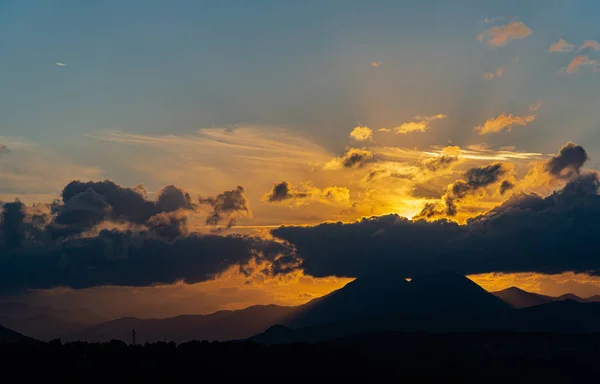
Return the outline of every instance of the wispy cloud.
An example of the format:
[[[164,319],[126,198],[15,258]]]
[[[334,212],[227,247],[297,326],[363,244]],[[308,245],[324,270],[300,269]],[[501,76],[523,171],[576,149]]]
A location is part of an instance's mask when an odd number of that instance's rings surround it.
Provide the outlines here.
[[[60,62],[56,62],[55,65],[61,67],[65,67],[68,66],[64,63]]]
[[[372,131],[369,127],[363,126],[357,126],[352,130],[349,137],[356,141],[368,141],[372,140]]]
[[[515,125],[525,126],[531,123],[535,120],[535,113],[529,115],[519,116],[502,113],[501,115],[491,118],[481,125],[474,127],[475,131],[482,135],[506,131],[510,132]],[[530,106],[530,110],[534,112],[541,106],[540,102]]]
[[[371,61],[371,66],[374,67],[378,67],[382,65],[382,62],[377,62],[373,61],[372,63]]]
[[[559,41],[553,44],[549,47],[547,51],[550,52],[559,52],[561,53],[568,52],[572,51],[575,47],[575,45],[573,44],[568,43],[565,39],[559,39]]]
[[[600,51],[600,43],[594,40],[585,40],[583,44],[579,47],[578,51],[587,50],[589,50]]]
[[[507,45],[509,41],[523,39],[532,34],[532,30],[522,22],[516,22],[512,21],[507,24],[500,26],[495,26],[481,33],[477,36],[477,40],[485,43],[490,46],[497,47],[502,47]]]
[[[431,116],[415,116],[415,120],[407,122],[405,122],[398,126],[394,128],[396,134],[405,134],[411,132],[423,132],[427,131],[430,127],[430,123],[436,120],[439,120],[447,117],[447,114],[439,114]]]
[[[600,68],[599,61],[590,59],[588,56],[582,55],[578,55],[570,62],[565,71],[567,74],[571,74],[578,73],[580,68],[587,66],[591,67],[594,71],[598,71]]]

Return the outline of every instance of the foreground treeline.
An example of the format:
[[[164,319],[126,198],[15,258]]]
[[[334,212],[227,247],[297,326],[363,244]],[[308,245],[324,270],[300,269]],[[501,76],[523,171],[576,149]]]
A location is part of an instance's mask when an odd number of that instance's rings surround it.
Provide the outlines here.
[[[430,334],[373,333],[320,344],[262,345],[251,342],[219,342],[193,341],[180,344],[170,343],[157,343],[133,346],[117,340],[107,343],[73,343],[63,344],[57,341],[46,343],[0,345],[0,357],[7,368],[24,362],[50,364],[55,367],[92,368],[98,373],[118,368],[123,376],[134,371],[138,377],[153,375],[158,369],[171,370],[175,376],[192,369],[210,376],[249,375],[303,375],[366,376],[391,375],[398,377],[431,380],[455,378],[493,381],[505,379],[562,380],[568,382],[600,377],[600,334],[585,335],[496,333]]]

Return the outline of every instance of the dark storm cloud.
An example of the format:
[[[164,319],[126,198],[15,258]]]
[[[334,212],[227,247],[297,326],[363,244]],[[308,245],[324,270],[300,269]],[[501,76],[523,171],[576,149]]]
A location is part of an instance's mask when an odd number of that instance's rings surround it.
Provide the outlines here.
[[[0,254],[0,291],[14,291],[37,288],[42,289],[60,286],[82,288],[106,285],[133,286],[146,286],[156,284],[167,284],[182,280],[188,283],[194,283],[208,280],[232,266],[243,266],[255,259],[269,261],[278,266],[277,259],[291,251],[288,247],[280,243],[249,236],[235,235],[226,236],[193,234],[168,242],[147,233],[140,233],[102,230],[97,237],[72,239],[54,245],[32,246],[9,250]]]
[[[9,248],[19,247],[23,241],[24,233],[25,206],[20,201],[9,203],[5,203],[2,207],[2,220],[0,224],[0,228],[2,232],[5,245]]]
[[[310,194],[306,192],[297,191],[293,190],[289,183],[286,181],[282,181],[282,182],[275,184],[269,193],[265,197],[266,202],[280,202],[285,200],[301,198],[305,198],[310,196]]]
[[[160,213],[150,218],[147,223],[148,230],[155,235],[168,241],[172,241],[187,234],[187,216],[175,213]]]
[[[600,276],[600,257],[597,251],[597,235],[600,231],[600,200],[597,175],[592,173],[579,176],[570,181],[564,188],[546,197],[530,194],[516,194],[494,210],[470,220],[464,226],[444,220],[429,222],[423,220],[413,221],[395,215],[367,218],[353,224],[327,223],[310,227],[283,227],[273,230],[274,235],[294,245],[305,273],[315,276],[327,276],[331,275],[356,277],[362,274],[389,268],[397,268],[408,276],[437,269],[453,270],[466,274],[493,272],[524,272],[557,273],[567,271],[586,272]],[[476,180],[483,181],[496,179],[476,176]]]
[[[57,224],[70,226],[71,229],[76,228],[86,229],[94,226],[105,220],[109,220],[140,225],[145,224],[148,219],[162,212],[173,212],[179,210],[193,210],[195,206],[189,194],[174,186],[167,186],[160,191],[155,201],[147,199],[145,188],[141,185],[134,188],[123,187],[110,180],[106,180],[98,182],[89,182],[73,181],[64,188],[61,194],[63,205],[58,207]]]
[[[206,220],[207,225],[217,225],[224,219],[229,217],[229,226],[235,225],[235,220],[231,221],[237,216],[245,216],[251,214],[249,203],[244,190],[243,186],[237,186],[236,189],[223,192],[215,197],[200,198],[200,204],[208,205],[212,207],[213,211]]]
[[[499,190],[500,195],[503,195],[508,191],[514,188],[516,186],[512,182],[508,180],[504,180],[501,184]]]
[[[569,178],[580,173],[581,168],[589,158],[584,148],[571,142],[567,142],[560,150],[559,153],[551,158],[546,164],[546,171],[557,177],[564,178]]]

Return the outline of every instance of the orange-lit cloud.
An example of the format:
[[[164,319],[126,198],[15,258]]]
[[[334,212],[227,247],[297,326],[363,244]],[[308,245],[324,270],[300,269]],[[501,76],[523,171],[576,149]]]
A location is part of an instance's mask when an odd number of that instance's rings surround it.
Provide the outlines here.
[[[506,114],[502,113],[502,114],[494,118],[489,119],[482,125],[477,126],[473,129],[479,132],[480,135],[483,135],[493,133],[497,133],[501,132],[505,130],[509,132],[511,131],[513,126],[516,125],[525,126],[531,123],[535,120],[535,115],[516,116],[512,114]]]
[[[578,73],[580,68],[583,67],[588,66],[592,68],[592,70],[596,71],[600,68],[598,60],[591,60],[588,56],[582,55],[578,55],[569,63],[566,69],[566,73],[571,74]]]
[[[532,33],[532,30],[522,22],[516,22],[512,21],[507,24],[500,26],[495,26],[481,33],[477,37],[477,41],[485,41],[487,45],[495,47],[502,47],[507,45],[507,43],[513,40],[517,40],[524,39]]]
[[[568,43],[565,39],[559,39],[559,41],[553,44],[548,48],[548,52],[562,52],[560,53],[568,52],[572,51],[575,47],[575,45],[573,44]]]
[[[484,76],[483,76],[485,80],[490,80],[495,78],[495,77],[499,78],[502,77],[504,70],[502,67],[498,67],[495,72],[495,73],[488,72],[484,73]]]
[[[398,126],[393,129],[398,134],[405,134],[411,132],[423,132],[427,131],[430,127],[430,123],[434,121],[442,119],[448,116],[445,114],[438,114],[431,116],[416,116],[414,121],[405,122]]]
[[[352,130],[349,137],[356,141],[368,141],[372,140],[372,136],[373,132],[369,127],[363,126],[357,126]]]
[[[595,40],[585,40],[583,44],[579,47],[579,51],[588,49],[590,50],[599,51],[600,49],[600,43]]]
[[[382,62],[377,62],[373,61],[372,63],[371,61],[371,66],[374,67],[378,67],[382,65]]]
[[[354,168],[354,169],[363,167],[365,164],[373,159],[373,153],[367,149],[349,148],[343,156],[335,158],[325,163],[323,169],[328,170],[336,170],[346,168]]]
[[[320,189],[315,187],[309,183],[303,183],[299,186],[295,187],[286,181],[283,181],[275,184],[269,192],[263,196],[263,201],[267,203],[285,203],[294,206],[304,205],[316,201],[324,203],[343,204],[348,204],[350,200],[350,192],[348,188],[335,186]]]

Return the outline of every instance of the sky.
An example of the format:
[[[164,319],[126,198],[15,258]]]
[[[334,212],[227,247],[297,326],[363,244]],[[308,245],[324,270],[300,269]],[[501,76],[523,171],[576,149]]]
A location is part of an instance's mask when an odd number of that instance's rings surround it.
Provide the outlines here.
[[[567,205],[573,191],[589,191],[600,166],[600,94],[600,28],[595,17],[600,10],[598,1],[302,1],[105,1],[101,2],[4,0],[0,4],[0,201],[4,201],[0,249],[6,255],[27,255],[23,265],[0,259],[5,266],[19,271],[3,287],[6,297],[56,303],[95,301],[98,310],[117,316],[132,310],[151,316],[242,307],[257,303],[298,304],[340,287],[365,270],[379,270],[391,263],[409,275],[424,269],[418,259],[431,256],[439,267],[459,269],[490,290],[514,285],[549,294],[572,292],[584,295],[600,294],[599,270],[586,237],[599,227],[590,215],[561,226],[583,208],[593,213],[599,203],[586,195]],[[520,243],[482,261],[470,254],[487,253],[481,227],[489,228],[507,243],[523,236],[498,226],[507,225],[507,207],[523,209],[533,198],[550,211],[529,212],[519,222],[523,231],[539,231],[539,243]],[[379,234],[403,230],[396,243],[387,238],[378,244],[357,234],[366,229]],[[453,255],[413,241],[404,232],[440,245],[450,241]],[[550,231],[557,231],[572,243],[542,244]],[[589,257],[553,255],[574,245]],[[364,242],[332,249],[331,238],[345,243],[349,235]],[[355,255],[357,250],[384,256],[367,258]]]

